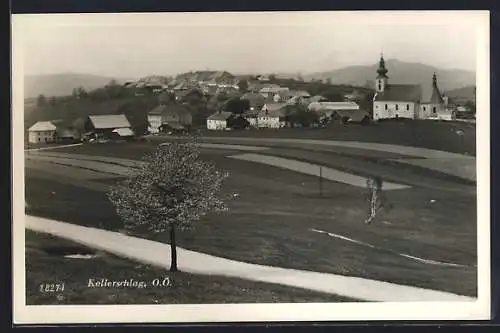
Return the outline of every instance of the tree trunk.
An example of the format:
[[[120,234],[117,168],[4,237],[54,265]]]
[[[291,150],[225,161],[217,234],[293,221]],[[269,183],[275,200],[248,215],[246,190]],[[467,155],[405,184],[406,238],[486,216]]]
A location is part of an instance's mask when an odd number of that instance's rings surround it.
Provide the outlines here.
[[[171,256],[171,261],[170,272],[174,272],[178,271],[177,266],[177,254],[176,249],[175,230],[175,226],[173,223],[170,227],[170,236]]]

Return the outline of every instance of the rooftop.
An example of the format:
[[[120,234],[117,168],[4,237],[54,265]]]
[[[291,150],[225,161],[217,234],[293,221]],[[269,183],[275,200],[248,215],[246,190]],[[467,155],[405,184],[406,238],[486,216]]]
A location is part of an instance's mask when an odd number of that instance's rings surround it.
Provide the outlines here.
[[[385,89],[383,93],[376,93],[374,100],[377,101],[388,101],[411,102],[417,102],[421,101],[422,95],[422,90],[420,85],[410,84],[388,84]]]
[[[126,128],[131,126],[128,120],[124,114],[119,114],[115,115],[94,115],[88,116],[95,129],[105,129]]]

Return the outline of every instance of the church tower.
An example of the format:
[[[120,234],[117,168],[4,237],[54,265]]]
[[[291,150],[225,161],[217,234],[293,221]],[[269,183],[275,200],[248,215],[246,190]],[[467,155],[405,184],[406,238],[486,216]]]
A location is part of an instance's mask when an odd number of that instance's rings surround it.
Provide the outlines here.
[[[379,68],[377,69],[376,88],[375,88],[377,93],[383,93],[388,83],[389,76],[388,78],[387,74],[388,70],[385,67],[385,61],[383,57],[383,55],[382,54],[379,63]]]

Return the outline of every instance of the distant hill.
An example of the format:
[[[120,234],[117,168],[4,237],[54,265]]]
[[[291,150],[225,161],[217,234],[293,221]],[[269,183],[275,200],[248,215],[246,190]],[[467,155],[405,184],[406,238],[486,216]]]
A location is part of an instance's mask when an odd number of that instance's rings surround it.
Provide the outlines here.
[[[55,96],[66,96],[71,95],[73,88],[82,87],[87,90],[95,89],[103,86],[114,79],[119,83],[123,83],[127,80],[123,78],[115,78],[88,74],[68,73],[61,74],[39,75],[27,75],[24,79],[25,98],[29,98],[36,97],[41,94],[45,95],[46,97]]]
[[[427,101],[430,97],[432,90],[432,76],[435,71],[438,76],[438,84],[442,92],[456,89],[471,85],[475,85],[475,72],[456,69],[449,70],[445,69],[441,69],[431,66],[419,63],[414,63],[404,62],[394,59],[390,59],[386,61],[386,68],[388,69],[389,83],[400,84],[421,84],[423,93],[422,100]],[[303,75],[304,79],[308,80],[315,79],[331,79],[333,84],[347,84],[357,86],[364,86],[368,83],[373,84],[378,66],[378,62],[372,65],[366,66],[351,66],[335,70]]]
[[[445,94],[451,98],[455,98],[463,100],[474,100],[474,93],[475,87],[476,86],[472,85],[471,86],[467,86],[462,88],[454,89],[455,90],[446,91]]]

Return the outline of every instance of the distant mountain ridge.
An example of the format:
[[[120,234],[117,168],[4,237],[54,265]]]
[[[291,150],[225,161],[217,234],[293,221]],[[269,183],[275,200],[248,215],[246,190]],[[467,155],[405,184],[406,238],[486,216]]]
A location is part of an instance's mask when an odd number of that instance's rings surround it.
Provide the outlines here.
[[[32,98],[42,94],[47,97],[54,96],[64,96],[71,95],[74,88],[82,87],[87,90],[95,89],[104,86],[114,79],[119,83],[123,83],[127,80],[123,78],[116,78],[104,76],[88,74],[70,73],[63,73],[59,74],[37,75],[26,75],[24,79],[24,94],[25,98]]]
[[[388,70],[389,84],[420,84],[422,87],[422,101],[426,101],[430,98],[432,91],[432,76],[435,71],[438,78],[438,86],[442,92],[475,85],[476,79],[475,72],[471,71],[456,69],[440,69],[436,67],[424,64],[405,62],[394,59],[390,59],[386,61],[386,67]],[[324,80],[329,78],[333,84],[345,84],[357,86],[373,85],[376,77],[376,71],[378,67],[378,61],[372,65],[362,66],[358,65],[345,67],[337,70],[320,72],[302,75],[305,80],[318,79]]]

